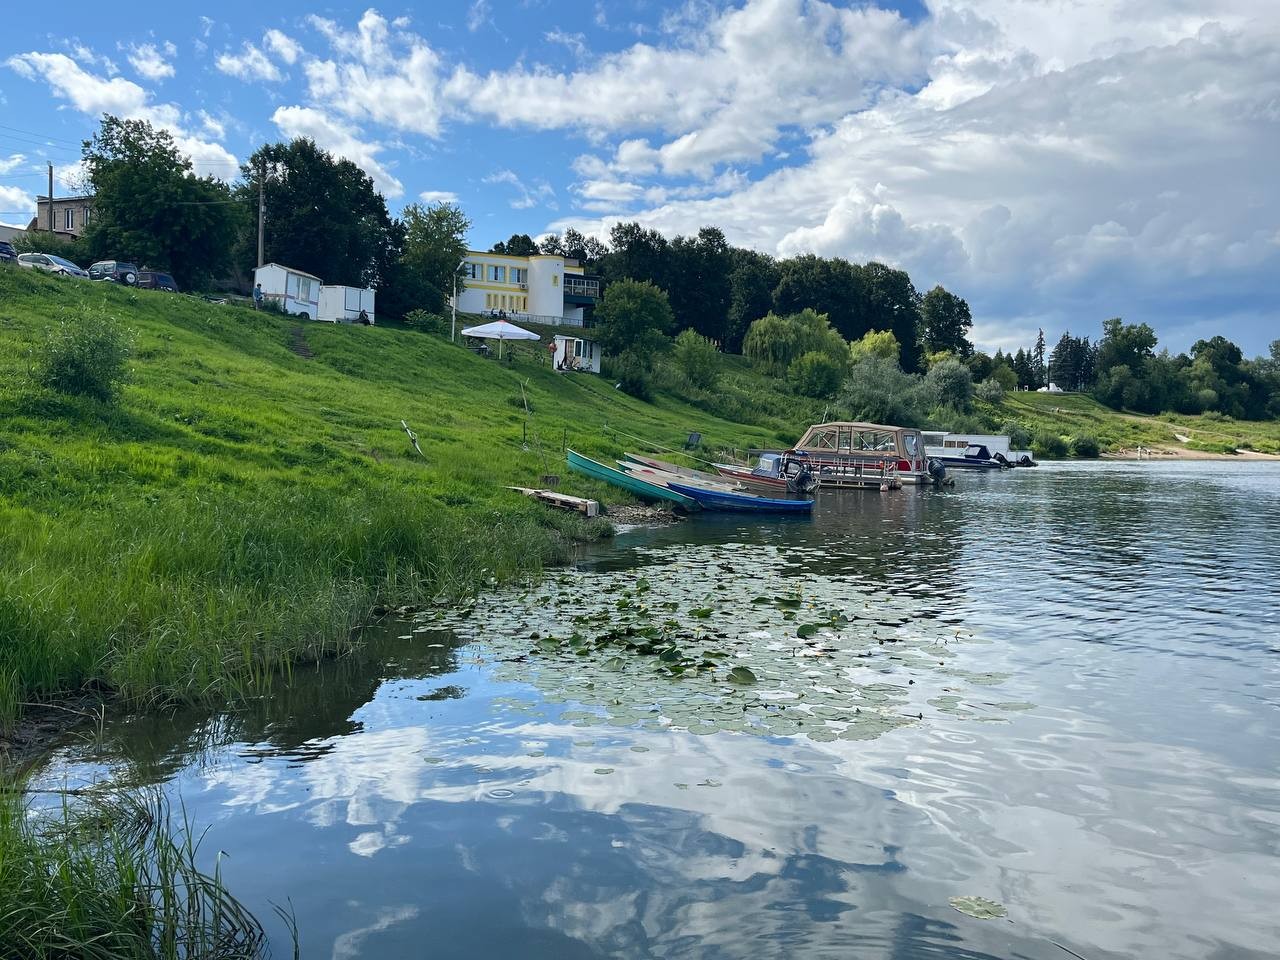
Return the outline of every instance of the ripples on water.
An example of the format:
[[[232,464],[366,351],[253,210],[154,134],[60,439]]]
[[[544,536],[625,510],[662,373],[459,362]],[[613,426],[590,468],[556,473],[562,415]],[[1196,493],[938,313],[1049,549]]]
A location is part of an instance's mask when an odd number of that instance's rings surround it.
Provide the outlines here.
[[[628,535],[583,561],[583,570],[631,581],[684,543],[712,563],[758,547],[780,556],[761,592],[813,577],[893,603],[911,603],[932,620],[970,628],[988,642],[960,644],[954,661],[966,670],[1008,674],[999,687],[957,687],[919,722],[867,742],[806,740],[591,724],[493,664],[494,648],[398,629],[372,643],[371,658],[301,672],[290,690],[224,714],[120,719],[108,727],[106,753],[68,747],[41,774],[44,781],[166,782],[228,858],[221,867],[231,886],[265,917],[269,900],[293,900],[307,957],[375,957],[1069,957],[1240,958],[1274,957],[1280,939],[1280,737],[1277,713],[1280,665],[1280,467],[1248,464],[1089,464],[962,478],[952,490],[824,497],[813,521],[760,524],[723,517]],[[979,921],[950,909],[950,897],[983,895],[1008,907],[1008,919]],[[1002,701],[1035,705],[1018,713],[996,709]]]

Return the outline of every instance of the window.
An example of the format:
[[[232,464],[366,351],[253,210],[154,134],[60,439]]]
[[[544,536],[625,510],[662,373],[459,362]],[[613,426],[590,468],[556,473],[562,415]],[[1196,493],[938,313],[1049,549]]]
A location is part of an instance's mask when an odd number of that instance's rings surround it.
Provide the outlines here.
[[[559,274],[553,274],[551,279],[552,281],[552,286],[559,286]]]
[[[82,225],[86,226],[89,224],[91,217],[91,208],[87,206],[82,208]]]
[[[69,231],[74,228],[74,210],[68,207],[64,209],[64,228]]]
[[[296,297],[300,300],[305,301],[309,301],[312,299],[311,294],[312,283],[311,278],[299,277]]]
[[[903,437],[905,444],[906,452],[910,458],[915,459],[919,457],[918,446],[918,437],[914,434],[907,434]]]
[[[499,265],[490,265],[488,268],[488,280],[492,282],[506,282],[506,267]]]
[[[481,278],[481,268],[479,264],[468,261],[463,266],[463,275],[465,279],[477,280]]]
[[[527,268],[513,268],[511,270],[511,282],[516,283],[527,283]]]

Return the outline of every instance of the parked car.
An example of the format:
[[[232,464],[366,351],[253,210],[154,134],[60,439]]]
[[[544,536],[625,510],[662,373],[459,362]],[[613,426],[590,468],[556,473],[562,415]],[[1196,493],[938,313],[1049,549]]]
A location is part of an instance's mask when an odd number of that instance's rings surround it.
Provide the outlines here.
[[[112,260],[94,262],[89,268],[89,277],[96,281],[113,281],[132,286],[137,284],[139,270],[135,264]]]
[[[7,241],[0,241],[0,263],[14,264],[17,260],[17,254],[11,243]]]
[[[17,261],[20,267],[32,268],[59,275],[71,276],[78,278],[86,278],[90,276],[87,272],[70,261],[56,255],[39,253],[25,253],[18,255]]]
[[[161,272],[144,268],[137,274],[137,284],[139,288],[162,290],[170,292],[180,292],[171,274]]]

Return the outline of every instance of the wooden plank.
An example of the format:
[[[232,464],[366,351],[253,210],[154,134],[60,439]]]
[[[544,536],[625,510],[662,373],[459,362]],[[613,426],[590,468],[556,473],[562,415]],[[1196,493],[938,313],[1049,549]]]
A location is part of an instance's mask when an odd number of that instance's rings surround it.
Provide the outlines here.
[[[549,490],[522,487],[518,486],[510,486],[506,488],[534,498],[553,507],[582,513],[589,518],[598,516],[600,512],[600,505],[597,501],[576,497]]]

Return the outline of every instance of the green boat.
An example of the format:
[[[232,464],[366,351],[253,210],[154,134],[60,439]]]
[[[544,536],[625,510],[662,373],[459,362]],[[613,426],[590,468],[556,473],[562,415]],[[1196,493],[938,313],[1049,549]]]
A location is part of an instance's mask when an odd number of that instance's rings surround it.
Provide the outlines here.
[[[692,498],[668,488],[595,461],[572,450],[567,450],[567,459],[569,468],[575,471],[625,489],[639,497],[648,500],[665,500],[676,504],[689,511],[695,511],[701,508],[698,502]]]

